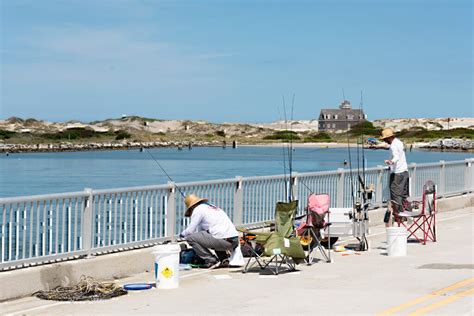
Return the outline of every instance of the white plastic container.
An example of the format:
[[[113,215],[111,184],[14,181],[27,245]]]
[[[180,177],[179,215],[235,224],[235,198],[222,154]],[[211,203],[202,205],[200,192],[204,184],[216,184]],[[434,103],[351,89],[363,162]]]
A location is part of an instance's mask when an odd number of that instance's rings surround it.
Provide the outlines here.
[[[387,256],[407,256],[407,237],[408,233],[405,227],[387,227]]]
[[[164,245],[159,245],[154,247],[152,252],[155,257],[155,272],[156,282],[157,288],[162,289],[169,289],[178,288],[179,284],[179,255],[181,250],[179,244],[166,244]]]

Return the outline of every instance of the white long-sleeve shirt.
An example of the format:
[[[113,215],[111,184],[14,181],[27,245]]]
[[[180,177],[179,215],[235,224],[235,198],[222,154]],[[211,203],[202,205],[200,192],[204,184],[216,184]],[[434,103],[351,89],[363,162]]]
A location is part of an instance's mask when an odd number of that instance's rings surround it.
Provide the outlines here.
[[[205,203],[203,203],[195,207],[191,216],[191,224],[180,234],[185,237],[193,233],[200,231],[208,231],[214,238],[221,239],[239,236],[238,233],[230,219],[223,210],[215,206]]]
[[[390,165],[391,173],[401,173],[408,170],[407,165],[407,163],[404,150],[404,146],[402,142],[397,138],[394,138],[389,148],[391,152],[391,160],[393,164],[394,165]]]

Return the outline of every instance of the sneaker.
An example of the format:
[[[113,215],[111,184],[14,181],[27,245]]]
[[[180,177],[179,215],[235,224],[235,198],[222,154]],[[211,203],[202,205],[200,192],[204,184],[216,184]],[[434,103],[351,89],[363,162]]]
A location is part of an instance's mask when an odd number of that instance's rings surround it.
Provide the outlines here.
[[[203,267],[201,268],[210,269],[208,270],[214,269],[220,266],[221,262],[219,261],[213,261],[211,262],[207,262],[201,266]]]

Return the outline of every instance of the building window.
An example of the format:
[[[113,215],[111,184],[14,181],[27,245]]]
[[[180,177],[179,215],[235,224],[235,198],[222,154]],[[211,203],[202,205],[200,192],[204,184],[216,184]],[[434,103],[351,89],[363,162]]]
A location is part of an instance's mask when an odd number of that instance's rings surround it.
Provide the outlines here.
[[[336,128],[336,124],[334,122],[333,124],[333,128],[335,129]]]
[[[352,120],[353,120],[354,116],[352,115],[347,115],[347,119]]]
[[[338,115],[336,115],[338,114],[334,115],[334,119],[338,120],[336,119],[338,119]]]

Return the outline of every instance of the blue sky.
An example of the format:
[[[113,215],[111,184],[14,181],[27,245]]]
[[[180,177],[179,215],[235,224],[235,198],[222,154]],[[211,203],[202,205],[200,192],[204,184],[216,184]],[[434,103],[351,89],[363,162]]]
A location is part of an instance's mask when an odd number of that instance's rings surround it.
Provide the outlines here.
[[[295,94],[294,119],[316,119],[321,108],[335,108],[342,99],[342,90],[355,107],[359,106],[361,89],[364,95],[364,109],[370,119],[410,117],[473,117],[472,52],[472,1],[438,0],[282,1],[164,1],[86,0],[54,1],[0,0],[1,19],[0,118],[15,116],[59,121],[76,119],[88,121],[119,117],[123,114],[144,116],[165,119],[200,119],[215,122],[268,122],[283,119],[282,96],[286,98],[288,113],[291,96]]]

